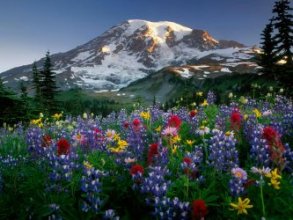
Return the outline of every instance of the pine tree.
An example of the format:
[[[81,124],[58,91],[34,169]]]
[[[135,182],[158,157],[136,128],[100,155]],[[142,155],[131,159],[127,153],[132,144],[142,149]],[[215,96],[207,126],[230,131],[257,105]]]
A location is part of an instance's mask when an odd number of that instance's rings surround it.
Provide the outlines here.
[[[46,54],[43,71],[41,73],[42,77],[41,86],[41,92],[43,105],[45,109],[45,111],[49,113],[50,114],[52,114],[57,111],[57,103],[55,99],[56,97],[57,92],[57,88],[54,74],[52,71],[52,66],[49,52],[46,53]]]
[[[156,100],[156,96],[153,96],[153,106],[156,106],[157,102]]]
[[[35,62],[34,62],[32,67],[33,81],[33,87],[35,90],[35,100],[36,102],[40,102],[41,96],[41,83],[40,74],[38,70]]]
[[[21,97],[23,100],[26,100],[28,97],[27,87],[25,85],[23,81],[20,82]]]
[[[276,13],[276,17],[273,19],[274,23],[274,26],[277,31],[277,32],[274,38],[277,44],[276,51],[280,57],[280,59],[284,59],[285,56],[287,61],[286,66],[290,66],[293,64],[292,57],[293,59],[293,54],[292,50],[293,46],[293,15],[289,12],[293,10],[290,6],[290,1],[288,0],[280,0],[275,3],[275,4],[273,8],[273,13]]]
[[[261,48],[263,51],[263,53],[259,56],[258,63],[259,65],[263,67],[261,70],[261,72],[265,73],[265,74],[270,76],[274,75],[275,71],[275,67],[277,59],[278,59],[276,55],[275,48],[276,44],[274,40],[273,39],[273,26],[272,21],[268,24],[267,24],[261,35],[262,37]]]

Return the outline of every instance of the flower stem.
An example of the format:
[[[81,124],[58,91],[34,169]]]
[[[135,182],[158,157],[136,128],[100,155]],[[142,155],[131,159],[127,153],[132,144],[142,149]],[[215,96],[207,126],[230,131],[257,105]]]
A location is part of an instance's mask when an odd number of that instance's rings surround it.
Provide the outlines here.
[[[206,165],[208,161],[208,154],[206,142],[203,136],[203,142],[205,157],[205,161]]]
[[[263,179],[261,176],[260,190],[260,194],[262,205],[262,209],[263,217],[265,217],[265,207],[263,193]]]

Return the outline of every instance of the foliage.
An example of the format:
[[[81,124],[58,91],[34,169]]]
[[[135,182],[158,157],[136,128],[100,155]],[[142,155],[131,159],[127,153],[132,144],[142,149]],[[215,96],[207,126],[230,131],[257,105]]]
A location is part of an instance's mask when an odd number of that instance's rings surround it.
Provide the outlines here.
[[[87,114],[75,117],[62,114],[46,115],[34,119],[28,127],[24,127],[20,124],[14,128],[4,127],[0,131],[0,219],[39,219],[43,218],[82,219],[159,219],[193,219],[203,215],[207,219],[237,219],[241,218],[258,219],[264,217],[268,219],[286,219],[293,212],[291,203],[293,191],[292,184],[293,145],[292,100],[273,92],[276,88],[269,89],[273,96],[264,96],[256,99],[248,97],[238,98],[232,96],[227,104],[212,104],[215,100],[215,94],[197,91],[193,96],[195,104],[190,110],[177,104],[176,108],[165,111],[159,109],[157,105],[147,108],[140,108],[128,113],[124,110],[104,117]],[[68,150],[61,150],[65,143]],[[259,88],[256,84],[251,88]]]

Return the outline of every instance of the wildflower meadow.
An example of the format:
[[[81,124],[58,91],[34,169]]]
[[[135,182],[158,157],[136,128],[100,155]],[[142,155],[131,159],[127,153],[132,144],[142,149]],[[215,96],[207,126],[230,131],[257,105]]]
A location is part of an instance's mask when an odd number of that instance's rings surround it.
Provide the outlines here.
[[[14,126],[4,124],[0,132],[0,219],[194,219],[293,219],[293,149],[293,109],[292,100],[280,95],[276,95],[263,99],[255,99],[248,97],[234,98],[227,104],[215,104],[215,95],[210,91],[206,99],[202,93],[197,94],[198,102],[186,107],[178,106],[166,111],[156,105],[147,108],[138,106],[135,110],[128,112],[124,109],[110,114],[106,117],[85,113],[75,118],[62,112],[51,115],[41,114],[27,125],[18,124]]]

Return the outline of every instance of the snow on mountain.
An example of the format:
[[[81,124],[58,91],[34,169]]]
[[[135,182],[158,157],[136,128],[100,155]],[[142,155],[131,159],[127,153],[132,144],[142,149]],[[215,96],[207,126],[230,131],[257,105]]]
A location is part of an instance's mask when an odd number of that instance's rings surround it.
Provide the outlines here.
[[[211,62],[234,63],[248,61],[253,55],[250,48],[245,48],[244,45],[234,41],[216,40],[207,32],[202,30],[192,29],[176,23],[167,21],[154,22],[138,20],[129,20],[111,28],[100,36],[83,45],[77,47],[65,53],[53,54],[51,58],[58,82],[64,89],[79,86],[86,88],[91,88],[97,90],[115,90],[126,86],[132,82],[142,78],[153,72],[168,66],[179,66],[199,62]],[[1,76],[12,85],[14,78],[20,79],[25,76],[31,79],[30,74],[31,66],[29,65],[3,72]],[[191,75],[187,69],[182,69],[182,77],[189,78]],[[42,67],[43,59],[37,62],[37,67]],[[223,68],[224,72],[228,72],[228,69]]]

